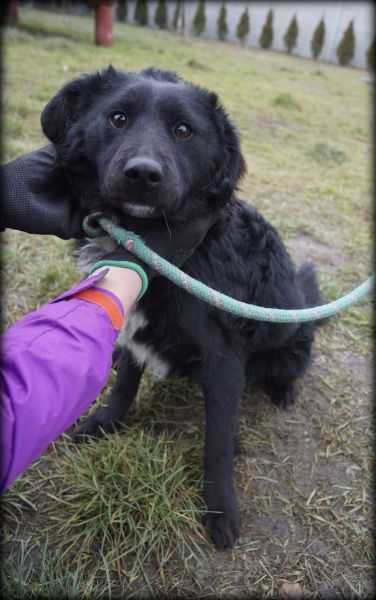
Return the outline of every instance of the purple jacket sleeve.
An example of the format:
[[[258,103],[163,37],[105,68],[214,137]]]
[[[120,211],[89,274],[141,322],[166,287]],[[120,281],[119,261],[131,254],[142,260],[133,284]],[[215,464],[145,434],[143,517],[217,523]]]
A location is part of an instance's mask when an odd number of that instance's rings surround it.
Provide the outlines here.
[[[118,334],[105,310],[95,304],[71,296],[79,291],[91,287],[103,277],[103,272],[82,282],[50,303],[29,314],[10,328],[4,335],[2,341],[1,394],[1,470],[0,491],[4,491],[27,467],[43,453],[50,443],[66,430],[87,410],[107,381],[110,372],[113,345]],[[113,297],[120,307],[118,300]]]

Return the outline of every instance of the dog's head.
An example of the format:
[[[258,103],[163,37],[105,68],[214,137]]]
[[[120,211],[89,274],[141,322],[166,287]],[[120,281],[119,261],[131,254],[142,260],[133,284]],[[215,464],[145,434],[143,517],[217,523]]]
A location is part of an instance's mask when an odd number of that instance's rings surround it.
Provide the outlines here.
[[[228,203],[245,168],[236,131],[214,94],[184,81],[172,72],[149,69],[138,73],[122,72],[110,67],[105,71],[83,76],[67,84],[52,98],[43,111],[41,120],[44,133],[55,146],[59,163],[65,167],[85,209],[108,209],[142,218],[153,218],[162,215],[188,219],[209,209],[217,209]]]

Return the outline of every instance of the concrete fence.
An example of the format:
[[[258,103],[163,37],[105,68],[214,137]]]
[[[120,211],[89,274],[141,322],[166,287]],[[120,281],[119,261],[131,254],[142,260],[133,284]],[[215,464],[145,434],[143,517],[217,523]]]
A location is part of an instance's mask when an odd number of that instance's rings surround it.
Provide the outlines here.
[[[352,19],[354,23],[355,43],[355,54],[350,66],[361,68],[367,68],[366,54],[375,36],[373,7],[371,2],[282,2],[240,2],[231,0],[226,2],[228,32],[227,41],[237,43],[236,29],[240,16],[248,5],[250,20],[250,32],[245,44],[252,47],[259,47],[258,41],[269,10],[273,10],[274,16],[273,28],[274,36],[272,50],[286,52],[283,37],[294,15],[297,17],[299,32],[296,46],[292,53],[296,55],[312,59],[311,42],[313,33],[320,20],[324,19],[326,31],[324,46],[318,60],[337,63],[336,50],[344,32]],[[221,5],[220,1],[205,1],[206,28],[201,37],[208,39],[217,39],[217,19]],[[193,28],[192,24],[197,7],[197,1],[186,1],[184,5],[185,17],[185,35],[193,36]],[[155,26],[154,19],[157,4],[157,0],[148,0],[149,26]],[[173,0],[166,1],[169,24],[172,20],[176,4]],[[134,15],[135,0],[129,0],[128,5],[128,21],[132,23]]]

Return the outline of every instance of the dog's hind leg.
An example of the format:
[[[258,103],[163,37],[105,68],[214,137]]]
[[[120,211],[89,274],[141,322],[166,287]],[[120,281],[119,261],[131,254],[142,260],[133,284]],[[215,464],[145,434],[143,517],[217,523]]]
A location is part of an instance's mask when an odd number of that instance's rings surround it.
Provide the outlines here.
[[[295,400],[295,396],[294,389],[296,380],[304,374],[310,363],[312,346],[314,337],[314,326],[308,323],[302,325],[290,340],[285,345],[280,348],[256,355],[250,363],[256,373],[256,380],[263,385],[273,404],[284,409],[293,404]]]
[[[272,403],[280,408],[285,409],[294,404],[295,400],[295,396],[294,381],[280,385],[276,384],[272,384],[268,386],[267,392],[269,393]]]
[[[124,348],[118,361],[117,374],[117,378],[109,397],[107,405],[99,408],[82,423],[74,432],[73,437],[76,441],[80,441],[86,436],[100,437],[103,432],[113,432],[120,425],[124,423],[128,410],[136,396],[143,371],[143,367],[141,367],[135,363],[131,354],[126,348]]]

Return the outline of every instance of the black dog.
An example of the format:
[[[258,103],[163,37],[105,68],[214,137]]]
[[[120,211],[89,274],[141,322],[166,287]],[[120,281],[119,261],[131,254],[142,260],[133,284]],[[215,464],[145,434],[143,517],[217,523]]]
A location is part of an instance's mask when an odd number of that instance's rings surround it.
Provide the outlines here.
[[[219,219],[183,268],[187,273],[208,285],[242,301],[268,307],[301,308],[319,304],[320,296],[313,267],[307,264],[297,274],[277,231],[250,205],[235,198],[234,191],[245,169],[237,132],[214,94],[183,81],[173,73],[151,69],[138,73],[119,72],[110,67],[104,72],[86,76],[67,84],[47,105],[42,115],[42,129],[55,146],[59,163],[63,165],[84,212],[99,208],[114,211],[127,227],[127,215],[143,220],[163,218],[168,223],[191,220],[209,211],[215,211]],[[232,547],[239,534],[239,515],[233,484],[234,440],[237,434],[239,402],[247,382],[262,384],[275,404],[285,407],[292,401],[294,382],[308,367],[314,335],[314,324],[272,324],[237,318],[201,302],[160,276],[153,280],[148,292],[129,316],[122,339],[124,345],[119,363],[117,379],[107,407],[99,410],[84,423],[80,433],[97,434],[101,426],[105,431],[123,421],[136,394],[144,368],[149,367],[157,376],[164,377],[170,374],[188,376],[202,387],[206,410],[205,471],[204,495],[208,509],[205,522],[217,547]],[[112,245],[91,243],[82,252],[82,261],[92,262],[110,250]]]

